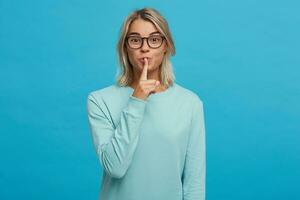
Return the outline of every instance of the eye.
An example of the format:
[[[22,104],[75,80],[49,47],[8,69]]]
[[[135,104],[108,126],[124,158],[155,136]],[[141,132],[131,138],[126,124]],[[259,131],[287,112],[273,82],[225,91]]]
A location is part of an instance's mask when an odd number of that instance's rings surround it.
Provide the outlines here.
[[[141,39],[138,37],[129,37],[129,42],[132,43],[139,43]]]
[[[154,36],[150,38],[150,41],[154,43],[162,41],[161,40],[161,36]]]

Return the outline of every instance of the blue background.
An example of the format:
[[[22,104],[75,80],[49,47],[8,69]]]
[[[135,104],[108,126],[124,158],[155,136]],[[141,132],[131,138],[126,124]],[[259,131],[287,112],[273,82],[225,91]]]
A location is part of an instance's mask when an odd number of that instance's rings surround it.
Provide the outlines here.
[[[299,187],[300,173],[300,126],[300,83],[299,79],[300,69],[300,28],[299,1],[260,0],[242,1],[238,0],[170,1],[71,1],[52,0],[48,1],[33,1],[9,0],[0,2],[0,108],[1,129],[0,151],[1,155],[0,172],[0,199],[97,199],[101,181],[102,171],[92,145],[92,139],[88,127],[86,108],[86,97],[89,92],[113,84],[116,73],[117,63],[115,48],[120,27],[126,15],[134,9],[150,6],[159,10],[169,23],[178,53],[172,58],[177,83],[196,92],[204,102],[207,137],[207,200],[251,200],[300,199]]]

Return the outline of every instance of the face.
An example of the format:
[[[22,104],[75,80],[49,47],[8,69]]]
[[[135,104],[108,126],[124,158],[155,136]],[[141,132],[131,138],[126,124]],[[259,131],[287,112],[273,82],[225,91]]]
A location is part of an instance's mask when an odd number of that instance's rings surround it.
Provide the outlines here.
[[[148,57],[148,70],[149,72],[153,71],[158,70],[162,62],[165,53],[167,49],[166,41],[164,39],[162,45],[158,48],[152,48],[148,46],[146,38],[145,40],[144,38],[142,47],[138,49],[132,49],[126,44],[128,55],[129,60],[135,70],[137,70],[142,71],[143,67],[143,59],[144,57]],[[135,19],[131,24],[127,35],[131,35],[143,37],[148,37],[152,35],[162,35],[160,33],[152,22],[146,21],[142,19]]]

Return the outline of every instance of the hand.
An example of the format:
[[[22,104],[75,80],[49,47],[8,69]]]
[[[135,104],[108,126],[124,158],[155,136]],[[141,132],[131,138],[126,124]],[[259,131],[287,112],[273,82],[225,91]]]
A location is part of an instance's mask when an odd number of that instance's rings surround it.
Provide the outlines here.
[[[148,59],[146,58],[144,58],[144,64],[142,72],[140,77],[139,82],[132,95],[138,98],[145,100],[151,93],[155,93],[155,89],[160,85],[160,82],[154,79],[147,79],[148,63]]]

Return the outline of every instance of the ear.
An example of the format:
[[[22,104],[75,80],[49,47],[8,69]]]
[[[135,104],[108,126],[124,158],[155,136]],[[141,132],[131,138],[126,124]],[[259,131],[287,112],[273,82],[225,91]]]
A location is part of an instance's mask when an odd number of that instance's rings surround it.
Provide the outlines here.
[[[165,42],[164,48],[163,52],[164,50],[164,54],[166,54],[168,46]]]

